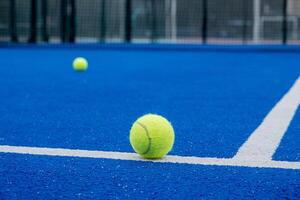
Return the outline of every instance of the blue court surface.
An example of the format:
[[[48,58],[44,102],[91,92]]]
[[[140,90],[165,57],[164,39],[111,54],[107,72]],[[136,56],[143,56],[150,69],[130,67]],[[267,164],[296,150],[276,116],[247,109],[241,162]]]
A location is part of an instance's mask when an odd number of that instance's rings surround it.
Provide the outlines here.
[[[238,46],[234,47],[166,45],[117,45],[91,46],[87,45],[63,46],[50,45],[46,46],[9,46],[0,48],[1,61],[0,70],[0,199],[300,199],[300,108],[300,47],[260,46],[246,47]],[[169,156],[160,160],[151,161],[140,158],[134,153],[129,141],[129,131],[132,124],[137,118],[148,113],[159,114],[167,118],[173,125],[176,137],[174,146]],[[72,68],[73,58],[83,55],[89,62],[89,69],[82,73],[74,72]]]

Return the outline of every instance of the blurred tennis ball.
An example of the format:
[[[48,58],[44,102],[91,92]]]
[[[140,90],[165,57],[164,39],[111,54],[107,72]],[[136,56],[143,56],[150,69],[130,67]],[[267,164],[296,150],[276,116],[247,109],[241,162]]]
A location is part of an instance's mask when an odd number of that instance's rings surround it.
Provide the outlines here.
[[[81,71],[86,71],[88,67],[88,63],[86,59],[82,57],[78,57],[74,59],[73,64],[73,69],[76,71],[83,72]]]

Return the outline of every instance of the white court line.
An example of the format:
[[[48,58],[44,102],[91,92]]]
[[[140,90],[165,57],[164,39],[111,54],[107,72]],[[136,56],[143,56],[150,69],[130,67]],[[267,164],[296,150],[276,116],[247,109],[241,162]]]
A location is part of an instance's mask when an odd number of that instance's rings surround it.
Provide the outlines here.
[[[289,126],[295,114],[300,103],[300,76],[291,88],[275,106],[264,119],[258,128],[252,133],[248,139],[240,148],[234,158],[238,160],[252,160],[267,161],[272,160],[272,157],[279,145],[281,140]]]
[[[244,167],[267,168],[293,169],[300,170],[300,162],[271,161],[265,161],[261,162],[253,161],[241,161],[230,158],[215,158],[180,156],[167,156],[162,159],[154,160],[148,160],[140,158],[137,154],[133,153],[120,152],[102,151],[78,150],[55,148],[48,148],[30,147],[14,146],[10,146],[2,145],[0,148],[0,153],[7,153],[26,154],[33,155],[54,156],[73,157],[90,158],[94,158],[111,159],[118,160],[141,161],[146,162],[169,163],[185,164],[202,165],[229,166]]]
[[[200,157],[178,156],[167,156],[162,159],[154,160],[148,160],[140,158],[137,154],[133,153],[119,152],[101,151],[78,150],[55,148],[48,148],[30,147],[14,146],[0,145],[0,153],[10,153],[35,155],[52,156],[77,157],[88,158],[97,158],[121,160],[125,160],[149,162],[170,163],[204,165],[249,167],[262,168],[300,169],[300,162],[274,161],[272,160],[272,156],[279,144],[293,117],[300,102],[300,77],[298,79],[289,91],[276,105],[265,118],[262,123],[254,132],[240,149],[234,158],[218,158]]]

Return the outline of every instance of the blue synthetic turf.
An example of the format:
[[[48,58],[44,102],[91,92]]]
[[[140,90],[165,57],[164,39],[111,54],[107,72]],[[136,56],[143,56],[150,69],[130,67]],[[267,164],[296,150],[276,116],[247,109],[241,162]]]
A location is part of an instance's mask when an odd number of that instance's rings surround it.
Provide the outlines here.
[[[2,134],[0,138],[0,144],[54,147],[122,151],[132,151],[128,141],[128,135],[130,127],[133,121],[140,116],[147,113],[157,113],[163,115],[173,123],[176,133],[176,141],[172,154],[185,155],[219,157],[232,157],[241,145],[258,125],[274,105],[291,86],[299,74],[300,70],[298,66],[298,54],[290,53],[279,54],[246,52],[236,53],[225,52],[145,51],[129,51],[123,50],[107,51],[99,49],[86,50],[56,49],[1,49],[2,60],[0,85],[1,97],[2,101],[0,107],[1,114],[0,123]],[[90,61],[90,69],[85,73],[78,74],[71,70],[72,59],[77,56],[84,56]]]
[[[155,113],[163,115],[172,122],[176,133],[175,146],[170,154],[209,157],[232,157],[273,107],[288,90],[300,75],[299,51],[286,51],[278,49],[275,51],[249,50],[234,51],[192,48],[187,49],[171,46],[166,49],[135,49],[133,45],[129,51],[125,47],[108,49],[104,48],[27,48],[9,47],[0,49],[1,60],[0,71],[0,145],[15,145],[133,152],[128,140],[129,128],[136,118],[147,113]],[[265,169],[236,167],[220,167],[136,162],[99,159],[71,158],[6,154],[1,153],[0,158],[0,199],[46,199],[61,198],[72,199],[76,198],[91,199],[152,199],[190,198],[223,199],[229,198],[244,199],[300,199],[300,170]],[[280,160],[299,161],[299,125],[300,115],[298,111],[276,154],[273,159]],[[72,70],[71,61],[78,56],[85,56],[89,62],[89,69],[84,73],[77,73]]]
[[[294,117],[290,126],[284,136],[274,156],[273,157],[274,160],[279,160],[296,161],[300,161],[300,146],[299,142],[300,130],[300,110],[298,107],[298,110]]]
[[[41,156],[9,155],[0,154],[0,174],[9,174],[9,176],[0,176],[0,195],[6,199],[120,199],[217,199],[260,199],[264,200],[269,199],[300,199],[300,170],[265,169],[230,167],[201,166],[170,164],[152,163],[96,159],[45,157]]]

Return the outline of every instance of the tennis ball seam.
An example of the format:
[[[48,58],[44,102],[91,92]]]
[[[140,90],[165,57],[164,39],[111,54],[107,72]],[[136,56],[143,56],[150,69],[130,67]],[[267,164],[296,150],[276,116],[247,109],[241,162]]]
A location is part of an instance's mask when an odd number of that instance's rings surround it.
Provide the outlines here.
[[[141,153],[142,155],[146,154],[150,151],[151,147],[151,142],[152,144],[151,139],[150,135],[149,137],[149,132],[146,126],[143,124],[139,122],[135,122],[144,129],[147,137],[148,139],[148,147],[145,152]]]

